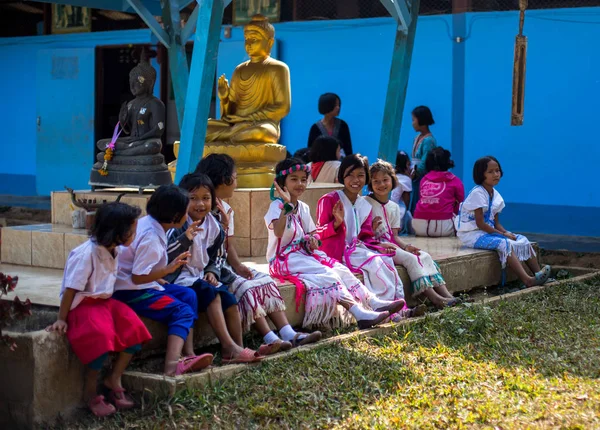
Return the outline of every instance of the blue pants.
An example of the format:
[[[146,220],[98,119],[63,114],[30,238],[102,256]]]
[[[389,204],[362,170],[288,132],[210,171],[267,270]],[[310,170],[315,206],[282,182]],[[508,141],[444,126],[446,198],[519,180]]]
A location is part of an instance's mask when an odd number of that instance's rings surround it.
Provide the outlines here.
[[[216,298],[218,294],[221,299],[221,306],[224,311],[233,306],[237,305],[237,301],[234,295],[229,292],[228,286],[224,285],[217,287],[213,286],[202,279],[198,279],[190,288],[193,289],[196,294],[198,302],[198,312],[206,312],[208,307]]]
[[[198,306],[195,292],[190,288],[180,286],[173,284],[168,284],[163,286],[166,290],[160,291],[154,289],[136,290],[122,290],[114,292],[113,298],[123,302],[133,309],[139,315],[151,319],[164,324],[168,326],[168,335],[175,335],[180,337],[185,340],[187,337],[197,318],[197,310]]]

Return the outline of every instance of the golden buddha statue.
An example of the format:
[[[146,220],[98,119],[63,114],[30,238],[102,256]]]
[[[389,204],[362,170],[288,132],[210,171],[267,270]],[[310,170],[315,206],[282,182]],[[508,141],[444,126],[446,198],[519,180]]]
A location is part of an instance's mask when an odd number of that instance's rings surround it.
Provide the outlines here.
[[[280,121],[290,112],[291,102],[290,73],[287,64],[269,57],[274,43],[275,29],[264,16],[257,15],[244,27],[245,49],[251,59],[235,67],[230,83],[223,74],[218,81],[218,94],[220,99],[221,119],[209,119],[208,123],[204,155],[215,153],[226,153],[236,161],[238,174],[238,186],[243,188],[262,187],[270,187],[273,181],[275,164],[286,157],[286,148],[278,144],[280,136]]]

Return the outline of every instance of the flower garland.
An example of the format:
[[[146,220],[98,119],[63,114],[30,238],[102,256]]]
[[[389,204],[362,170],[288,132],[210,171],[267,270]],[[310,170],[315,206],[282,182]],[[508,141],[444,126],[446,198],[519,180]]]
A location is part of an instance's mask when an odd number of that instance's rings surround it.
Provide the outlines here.
[[[113,158],[115,151],[115,144],[123,129],[119,130],[119,121],[115,127],[112,139],[106,146],[104,157],[104,161],[102,166],[99,170],[99,174],[102,176],[108,176],[108,162]]]

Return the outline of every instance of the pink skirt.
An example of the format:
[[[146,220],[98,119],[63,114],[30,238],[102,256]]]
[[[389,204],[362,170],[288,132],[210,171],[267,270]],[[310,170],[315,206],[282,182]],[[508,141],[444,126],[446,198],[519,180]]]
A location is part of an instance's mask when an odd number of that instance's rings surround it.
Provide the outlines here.
[[[67,318],[67,337],[73,350],[82,363],[86,365],[106,353],[115,352],[120,352],[130,347],[146,342],[152,338],[144,324],[133,310],[123,303],[111,298],[107,299],[98,299],[86,298],[74,309],[69,312]]]

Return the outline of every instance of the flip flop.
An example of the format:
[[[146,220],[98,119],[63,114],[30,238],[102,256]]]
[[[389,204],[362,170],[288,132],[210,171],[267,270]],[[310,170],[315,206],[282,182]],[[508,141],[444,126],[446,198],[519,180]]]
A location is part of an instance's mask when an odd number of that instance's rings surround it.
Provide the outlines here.
[[[271,355],[276,353],[280,351],[282,343],[281,341],[277,341],[269,344],[263,344],[259,347],[258,352],[259,355],[264,356]]]
[[[358,326],[360,330],[362,330],[370,328],[379,324],[389,317],[390,316],[389,312],[385,311],[387,312],[382,312],[377,318],[370,320],[359,320],[358,322]]]
[[[135,407],[135,402],[132,397],[126,394],[126,390],[122,388],[116,389],[110,391],[109,395],[109,399],[115,406],[119,410],[126,410]]]
[[[258,362],[264,359],[264,356],[262,356],[257,352],[249,348],[245,348],[237,357],[233,357],[227,358],[223,357],[222,362],[224,364],[245,364]]]
[[[88,407],[93,414],[98,417],[106,417],[112,415],[116,413],[116,408],[112,405],[106,402],[104,396],[99,395],[89,400]]]
[[[175,376],[179,376],[186,373],[190,373],[197,372],[204,369],[212,364],[214,358],[212,354],[203,354],[193,357],[182,357],[178,362],[175,374]]]
[[[298,332],[294,337],[291,342],[293,347],[297,347],[309,344],[318,342],[322,337],[322,333],[319,331],[315,331],[309,334],[303,333]],[[304,336],[304,337],[300,339],[300,336]]]
[[[461,299],[457,298],[453,298],[455,299],[452,299],[448,302],[446,303],[445,307],[454,307],[459,305],[463,303]]]
[[[391,314],[393,314],[400,311],[405,305],[405,301],[404,299],[400,299],[398,300],[392,301],[391,303],[387,305],[377,309],[375,309],[375,312],[383,312],[387,311]]]

